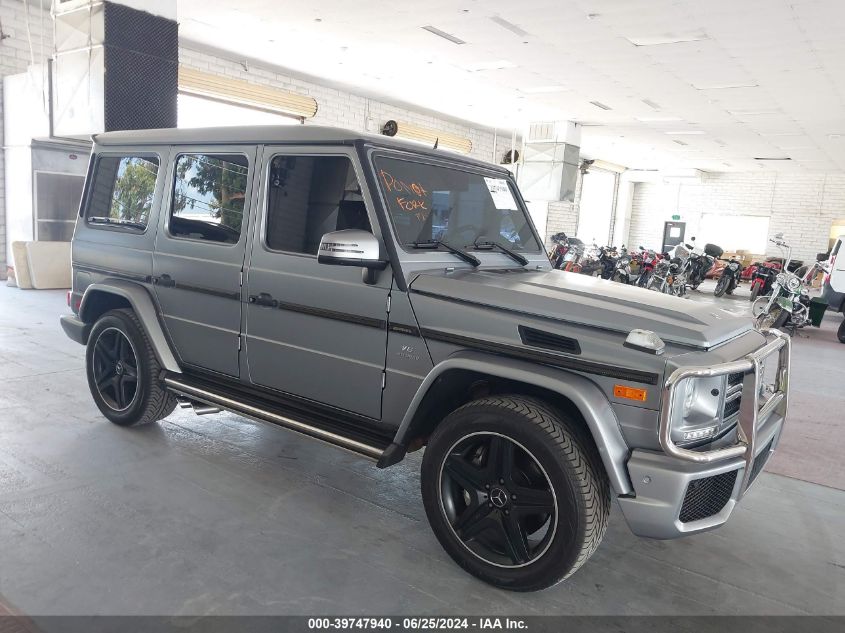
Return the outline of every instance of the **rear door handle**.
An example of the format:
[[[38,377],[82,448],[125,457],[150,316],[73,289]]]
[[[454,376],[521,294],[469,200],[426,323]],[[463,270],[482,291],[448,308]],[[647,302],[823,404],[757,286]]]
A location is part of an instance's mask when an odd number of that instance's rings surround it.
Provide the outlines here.
[[[154,276],[152,279],[153,284],[163,287],[175,287],[176,283],[168,274],[163,274],[157,277]]]
[[[273,298],[271,295],[265,292],[263,292],[256,295],[249,295],[249,303],[251,303],[260,306],[275,308],[279,306],[279,302]]]

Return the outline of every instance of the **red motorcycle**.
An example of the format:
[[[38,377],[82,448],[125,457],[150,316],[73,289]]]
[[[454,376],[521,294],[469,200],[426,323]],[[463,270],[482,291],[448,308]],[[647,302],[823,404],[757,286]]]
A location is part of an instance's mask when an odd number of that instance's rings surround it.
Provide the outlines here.
[[[658,253],[652,250],[645,249],[641,246],[640,248],[642,252],[641,260],[640,273],[635,283],[637,286],[646,288],[656,265],[663,258],[668,257],[668,253]]]
[[[549,254],[549,258],[554,269],[566,269],[567,259],[567,254],[574,249],[583,248],[583,242],[577,238],[567,236],[564,231],[553,235],[550,239],[555,245]]]

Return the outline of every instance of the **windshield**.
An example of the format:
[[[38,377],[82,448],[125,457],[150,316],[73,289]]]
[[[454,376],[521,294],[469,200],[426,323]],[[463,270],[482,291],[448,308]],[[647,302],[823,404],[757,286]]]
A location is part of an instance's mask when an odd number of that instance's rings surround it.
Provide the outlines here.
[[[495,242],[515,251],[539,252],[540,248],[524,210],[517,201],[508,180],[451,168],[386,157],[377,157],[375,161],[378,179],[398,238],[403,246],[441,240],[459,248],[472,247],[478,242]]]

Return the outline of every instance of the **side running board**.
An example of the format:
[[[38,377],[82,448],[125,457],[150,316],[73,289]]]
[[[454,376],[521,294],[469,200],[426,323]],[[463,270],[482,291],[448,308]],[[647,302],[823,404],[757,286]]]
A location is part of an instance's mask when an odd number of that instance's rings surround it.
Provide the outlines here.
[[[166,376],[164,382],[169,390],[192,401],[196,401],[254,419],[275,424],[378,461],[383,455],[388,447],[389,441],[381,446],[360,441],[329,429],[324,425],[289,414],[283,415],[264,403],[254,402],[246,402],[247,398],[241,398],[233,394],[224,394],[200,385],[182,377]]]

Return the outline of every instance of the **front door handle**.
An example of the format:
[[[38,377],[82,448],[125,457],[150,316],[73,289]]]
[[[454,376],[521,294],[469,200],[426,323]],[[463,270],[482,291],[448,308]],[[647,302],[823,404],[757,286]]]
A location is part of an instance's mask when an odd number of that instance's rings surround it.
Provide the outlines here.
[[[163,287],[175,287],[176,283],[168,274],[163,274],[157,277],[153,277],[152,280],[153,284]]]
[[[249,302],[256,305],[274,308],[278,307],[279,303],[277,300],[273,299],[271,295],[265,292],[263,292],[256,295],[249,295]]]

